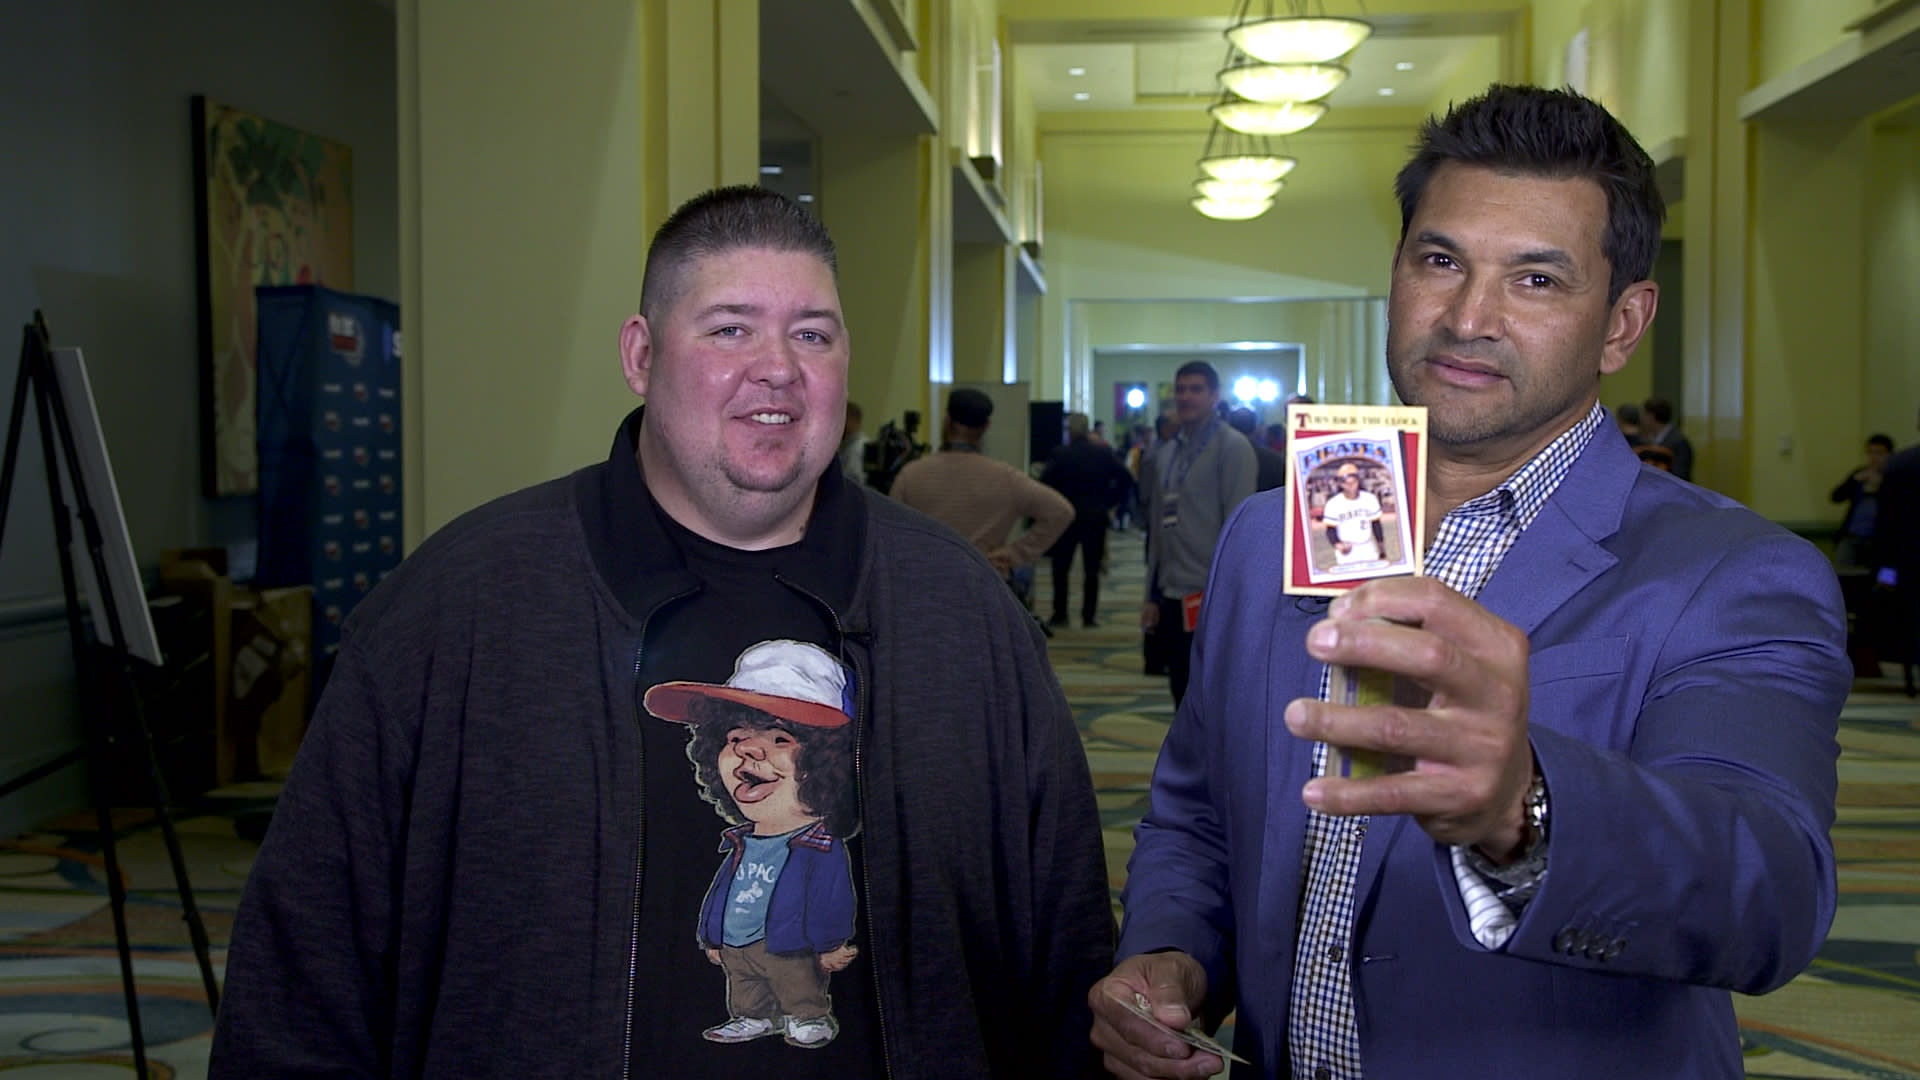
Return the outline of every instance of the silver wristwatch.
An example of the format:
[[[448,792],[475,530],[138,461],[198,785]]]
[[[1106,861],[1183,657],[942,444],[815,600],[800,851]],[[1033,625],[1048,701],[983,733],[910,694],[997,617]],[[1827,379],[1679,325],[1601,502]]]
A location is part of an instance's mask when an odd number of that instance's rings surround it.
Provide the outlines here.
[[[1529,839],[1521,858],[1507,865],[1495,865],[1473,847],[1468,847],[1465,854],[1469,866],[1478,874],[1505,887],[1495,895],[1503,901],[1518,903],[1531,898],[1547,872],[1547,848],[1549,839],[1550,805],[1544,777],[1536,770],[1525,794],[1524,807]]]

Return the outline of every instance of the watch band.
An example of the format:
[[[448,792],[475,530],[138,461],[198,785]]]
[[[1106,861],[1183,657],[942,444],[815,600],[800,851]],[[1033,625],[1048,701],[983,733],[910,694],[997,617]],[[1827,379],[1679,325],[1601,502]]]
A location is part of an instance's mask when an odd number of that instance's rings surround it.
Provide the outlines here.
[[[1547,872],[1547,849],[1550,832],[1550,802],[1544,778],[1536,768],[1524,798],[1524,808],[1529,837],[1527,846],[1520,858],[1506,865],[1496,865],[1474,848],[1466,847],[1465,854],[1468,864],[1474,871],[1490,881],[1506,887],[1495,894],[1504,901],[1517,902],[1530,898]]]

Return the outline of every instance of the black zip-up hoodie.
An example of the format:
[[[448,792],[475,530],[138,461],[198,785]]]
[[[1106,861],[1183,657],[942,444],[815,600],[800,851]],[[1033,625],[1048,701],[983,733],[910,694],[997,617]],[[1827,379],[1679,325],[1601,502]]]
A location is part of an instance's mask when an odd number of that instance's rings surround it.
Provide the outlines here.
[[[211,1077],[359,1076],[648,1076],[625,1060],[641,818],[635,689],[648,614],[697,584],[662,531],[632,453],[641,413],[635,410],[605,463],[493,501],[441,529],[359,605],[347,622],[337,663],[244,891],[232,935]],[[1085,993],[1110,968],[1113,928],[1102,843],[1085,756],[1038,632],[985,561],[949,529],[827,472],[811,525],[857,542],[859,570],[840,623],[843,653],[861,673],[860,771],[871,938],[889,1072],[897,1079],[1099,1075]]]

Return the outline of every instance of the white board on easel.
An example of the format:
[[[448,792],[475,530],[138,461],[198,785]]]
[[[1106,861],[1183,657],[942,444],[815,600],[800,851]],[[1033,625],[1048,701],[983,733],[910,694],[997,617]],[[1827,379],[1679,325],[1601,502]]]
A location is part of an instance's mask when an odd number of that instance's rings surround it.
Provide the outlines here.
[[[127,653],[157,666],[164,662],[149,609],[80,348],[53,348],[51,354],[81,475],[102,534],[103,558],[120,622],[128,638]],[[116,646],[78,513],[78,502],[64,455],[57,454],[63,497],[71,518],[73,566],[93,615],[97,635],[103,643]]]

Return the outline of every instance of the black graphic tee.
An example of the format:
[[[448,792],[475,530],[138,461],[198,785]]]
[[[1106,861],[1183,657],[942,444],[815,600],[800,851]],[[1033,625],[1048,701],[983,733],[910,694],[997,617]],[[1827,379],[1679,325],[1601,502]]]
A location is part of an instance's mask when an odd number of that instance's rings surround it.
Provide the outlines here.
[[[634,1077],[719,1078],[766,1076],[786,1080],[883,1075],[883,1062],[862,877],[860,823],[854,773],[856,675],[841,657],[830,606],[843,609],[855,573],[852,551],[812,528],[799,544],[763,552],[741,552],[701,538],[659,514],[703,588],[656,615],[648,627],[636,709],[643,751],[643,843],[631,1058]]]

